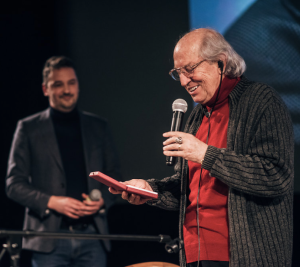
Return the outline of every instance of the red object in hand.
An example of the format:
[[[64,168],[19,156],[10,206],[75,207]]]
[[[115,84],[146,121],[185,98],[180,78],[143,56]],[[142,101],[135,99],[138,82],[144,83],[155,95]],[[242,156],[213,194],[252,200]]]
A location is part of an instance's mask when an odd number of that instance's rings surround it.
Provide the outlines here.
[[[98,171],[94,172],[91,172],[89,176],[98,181],[102,183],[119,191],[126,191],[131,194],[134,194],[139,195],[144,198],[155,199],[159,198],[158,197],[158,193],[144,189],[143,189],[129,185],[126,185],[102,173]]]

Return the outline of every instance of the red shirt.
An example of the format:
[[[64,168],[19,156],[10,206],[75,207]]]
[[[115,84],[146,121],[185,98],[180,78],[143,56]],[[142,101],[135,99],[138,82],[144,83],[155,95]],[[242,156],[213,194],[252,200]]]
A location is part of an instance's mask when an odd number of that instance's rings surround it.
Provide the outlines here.
[[[229,253],[228,220],[227,207],[228,189],[227,185],[214,177],[209,177],[209,171],[202,169],[200,185],[199,205],[200,260],[229,261]],[[188,263],[194,262],[198,261],[198,245],[197,222],[197,216],[196,212],[197,206],[197,197],[200,175],[201,164],[188,161],[189,173],[189,185],[190,191],[189,200],[191,204],[187,208],[183,230],[186,258]],[[227,132],[229,117],[229,109],[228,96],[240,79],[230,79],[226,77],[223,80],[218,99],[210,119],[210,131],[208,144],[220,148],[227,148]],[[196,138],[206,143],[209,123],[209,120],[205,115],[196,135]],[[217,90],[213,98],[206,104],[209,112],[217,96]]]

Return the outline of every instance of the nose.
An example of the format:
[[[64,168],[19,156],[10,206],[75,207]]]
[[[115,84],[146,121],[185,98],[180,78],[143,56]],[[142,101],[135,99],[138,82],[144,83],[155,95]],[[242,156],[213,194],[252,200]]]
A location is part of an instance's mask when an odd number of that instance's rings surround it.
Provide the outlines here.
[[[66,94],[70,93],[70,89],[68,84],[67,83],[64,87],[64,93],[66,93]]]
[[[185,76],[185,75],[181,73],[180,76],[180,80],[181,86],[185,87],[191,80],[190,78]]]

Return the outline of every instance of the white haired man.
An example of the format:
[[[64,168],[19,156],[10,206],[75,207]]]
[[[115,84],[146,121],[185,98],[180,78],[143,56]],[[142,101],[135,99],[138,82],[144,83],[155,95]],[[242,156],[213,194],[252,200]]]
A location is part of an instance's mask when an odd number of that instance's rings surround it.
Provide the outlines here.
[[[292,244],[292,225],[294,162],[293,148],[294,144],[292,123],[286,107],[275,91],[267,85],[249,81],[242,75],[246,68],[244,60],[235,52],[222,35],[211,29],[197,29],[183,36],[176,45],[174,52],[174,67],[169,74],[184,87],[198,105],[193,110],[186,124],[184,132],[169,132],[162,135],[168,139],[162,145],[165,156],[179,157],[173,176],[158,180],[132,180],[125,183],[158,192],[160,197],[149,204],[166,209],[180,211],[179,235],[180,239],[180,266],[229,266],[233,267],[248,266],[291,266]],[[122,192],[122,197],[133,204],[143,204],[148,200]],[[120,193],[110,187],[112,193]]]

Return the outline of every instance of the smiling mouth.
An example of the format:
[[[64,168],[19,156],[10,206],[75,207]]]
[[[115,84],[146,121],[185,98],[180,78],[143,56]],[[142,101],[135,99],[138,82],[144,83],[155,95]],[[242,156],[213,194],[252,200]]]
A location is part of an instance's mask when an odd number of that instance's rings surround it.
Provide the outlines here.
[[[198,87],[200,85],[196,85],[196,86],[190,88],[187,90],[191,93],[195,91]]]
[[[67,99],[69,99],[73,97],[73,95],[64,95],[60,98]]]

